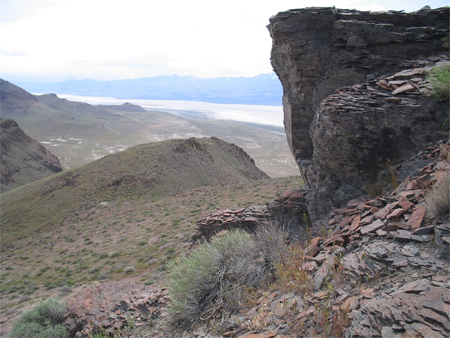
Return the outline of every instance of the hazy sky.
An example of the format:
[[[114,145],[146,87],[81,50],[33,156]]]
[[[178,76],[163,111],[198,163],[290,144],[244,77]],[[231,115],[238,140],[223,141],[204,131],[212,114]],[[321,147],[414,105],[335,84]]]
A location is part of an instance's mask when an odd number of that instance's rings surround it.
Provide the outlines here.
[[[356,0],[318,0],[314,1],[296,0],[228,0],[224,1],[202,0],[0,0],[0,77],[11,82],[26,80],[53,81],[89,78],[99,80],[106,80],[177,74],[182,75],[195,75],[202,78],[225,76],[251,76],[272,71],[270,60],[271,40],[266,26],[270,17],[280,11],[289,9],[316,6],[332,6],[365,10],[398,10],[415,11],[426,5],[436,8],[448,5],[447,0],[411,1],[385,0],[362,1]]]

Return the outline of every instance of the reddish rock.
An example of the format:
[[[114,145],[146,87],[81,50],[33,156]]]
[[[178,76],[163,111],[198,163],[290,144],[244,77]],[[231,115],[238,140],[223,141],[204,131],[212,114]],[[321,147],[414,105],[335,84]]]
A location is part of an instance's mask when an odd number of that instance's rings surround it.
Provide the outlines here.
[[[149,288],[143,285],[139,288],[132,284],[117,282],[109,282],[101,284],[83,285],[70,297],[66,301],[67,307],[66,326],[72,337],[78,332],[85,331],[89,334],[93,333],[91,323],[101,323],[106,332],[111,332],[115,329],[123,328],[126,324],[126,316],[130,315],[136,318],[150,318],[155,319],[159,317],[161,312],[164,307],[161,302],[166,296],[164,290],[160,289],[150,290],[151,296],[149,296]]]
[[[358,304],[358,297],[354,296],[349,298],[340,306],[340,307],[342,311],[348,312],[357,308]]]
[[[313,271],[317,270],[318,266],[316,262],[312,261],[308,262],[307,262],[303,264],[302,263],[301,270]]]
[[[349,228],[348,232],[351,233],[355,232],[360,226],[361,225],[360,220],[361,222],[361,217],[360,215],[356,215],[356,216],[352,221],[350,228]]]
[[[414,76],[416,76],[423,73],[425,69],[421,68],[415,68],[413,69],[409,69],[399,72],[388,78],[389,79],[408,79]]]
[[[411,216],[408,220],[407,224],[412,228],[410,229],[416,229],[420,227],[422,223],[426,212],[426,208],[424,206],[418,205],[417,205]]]
[[[407,211],[411,210],[414,206],[414,203],[411,202],[407,199],[403,197],[399,199],[399,206],[406,210]]]
[[[394,95],[400,94],[412,91],[414,91],[417,89],[412,85],[413,84],[407,83],[396,89],[391,93]]]
[[[380,229],[376,231],[376,234],[379,236],[386,236],[388,232],[384,230]]]
[[[387,215],[386,219],[395,219],[399,217],[405,213],[406,211],[407,210],[402,208],[399,208],[395,209]]]
[[[378,85],[384,89],[391,90],[393,89],[391,85],[385,80],[380,80],[382,81],[377,82],[377,86]],[[388,98],[384,99],[387,100],[387,99]]]
[[[388,231],[394,231],[399,229],[408,230],[410,229],[409,225],[403,222],[394,222],[390,221],[385,225],[385,229]]]
[[[340,235],[338,235],[330,238],[326,241],[325,241],[324,245],[326,246],[331,245],[336,245],[341,246],[345,243],[345,239]]]

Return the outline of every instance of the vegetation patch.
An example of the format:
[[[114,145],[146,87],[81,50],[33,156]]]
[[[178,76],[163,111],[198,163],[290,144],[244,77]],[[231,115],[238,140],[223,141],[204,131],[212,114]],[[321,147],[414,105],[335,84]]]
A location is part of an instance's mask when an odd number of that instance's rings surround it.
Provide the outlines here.
[[[39,338],[63,338],[68,337],[64,323],[64,312],[66,307],[63,301],[51,298],[45,301],[42,301],[30,310],[24,312],[14,324],[9,337],[12,338],[28,338],[32,337]]]
[[[433,98],[438,101],[442,101],[449,100],[450,92],[450,66],[446,65],[441,67],[435,67],[428,73],[427,80],[429,83],[428,89],[430,90],[430,93]]]
[[[214,316],[219,311],[235,312],[240,309],[241,301],[246,289],[258,287],[273,278],[275,266],[279,263],[281,253],[287,250],[286,240],[287,234],[281,227],[274,225],[266,228],[261,227],[254,235],[239,229],[227,232],[224,236],[215,238],[212,242],[202,244],[188,256],[176,261],[171,267],[169,288],[173,303],[170,309],[172,318],[177,324],[186,325],[192,324],[198,320]]]

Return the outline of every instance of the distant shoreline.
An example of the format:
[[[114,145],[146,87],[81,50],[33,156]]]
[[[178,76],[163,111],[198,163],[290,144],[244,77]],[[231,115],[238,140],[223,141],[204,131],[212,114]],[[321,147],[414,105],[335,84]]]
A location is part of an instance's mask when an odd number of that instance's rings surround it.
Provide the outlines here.
[[[141,106],[148,111],[159,111],[190,118],[195,118],[225,120],[261,125],[269,127],[271,126],[284,128],[283,119],[283,111],[282,106],[250,105],[244,104],[222,104],[194,101],[162,100],[132,99],[119,99],[111,97],[83,96],[57,93],[56,96],[73,101],[84,102],[93,105],[120,105],[126,102]],[[32,93],[35,95],[44,95],[42,94]],[[280,130],[274,131],[279,133]]]

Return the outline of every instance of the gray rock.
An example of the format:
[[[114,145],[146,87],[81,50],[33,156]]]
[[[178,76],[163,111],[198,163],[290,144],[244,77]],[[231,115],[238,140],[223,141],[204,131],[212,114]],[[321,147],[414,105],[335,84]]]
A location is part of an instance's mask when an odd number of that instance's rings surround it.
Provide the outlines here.
[[[373,299],[366,300],[362,303],[361,310],[356,313],[351,325],[346,332],[346,337],[375,337],[379,336],[386,337],[404,337],[402,333],[417,334],[415,335],[408,335],[408,337],[420,336],[425,337],[448,337],[449,327],[450,300],[448,296],[448,292],[443,288],[431,286],[429,282],[425,280],[419,280],[408,284],[394,292],[389,296],[384,296],[380,295]]]
[[[313,190],[307,195],[309,217],[314,221],[327,214],[332,207],[340,207],[349,199],[359,196],[363,187],[367,186],[378,168],[386,164],[388,158],[392,161],[409,156],[431,141],[437,141],[445,130],[442,124],[448,117],[448,107],[429,100],[419,94],[420,82],[405,83],[408,91],[396,94],[396,100],[385,100],[392,95],[392,91],[367,81],[393,73],[386,81],[406,81],[424,76],[424,66],[433,61],[410,63],[406,68],[404,60],[413,60],[434,51],[441,53],[449,53],[439,40],[448,35],[449,8],[442,8],[423,12],[405,13],[401,12],[377,13],[331,8],[297,9],[279,13],[270,19],[269,30],[273,41],[271,59],[272,65],[283,86],[283,104],[285,128],[289,144],[305,180]]]
[[[446,223],[438,226],[436,226],[435,231],[436,235],[435,239],[438,246],[438,253],[440,257],[450,262],[450,223]]]

